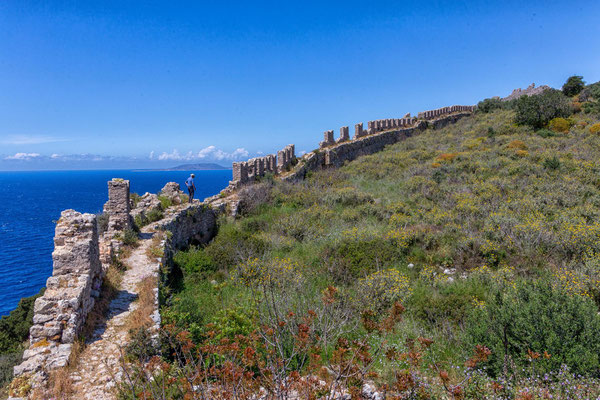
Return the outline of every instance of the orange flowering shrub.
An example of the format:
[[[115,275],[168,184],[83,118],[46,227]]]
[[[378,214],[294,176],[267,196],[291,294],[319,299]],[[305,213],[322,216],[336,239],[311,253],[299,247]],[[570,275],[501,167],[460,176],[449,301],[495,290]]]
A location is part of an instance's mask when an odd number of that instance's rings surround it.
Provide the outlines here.
[[[437,162],[450,162],[455,159],[458,155],[458,153],[441,153],[436,159]]]
[[[508,148],[513,149],[522,150],[526,150],[527,148],[526,144],[523,141],[519,140],[512,140],[507,146]]]

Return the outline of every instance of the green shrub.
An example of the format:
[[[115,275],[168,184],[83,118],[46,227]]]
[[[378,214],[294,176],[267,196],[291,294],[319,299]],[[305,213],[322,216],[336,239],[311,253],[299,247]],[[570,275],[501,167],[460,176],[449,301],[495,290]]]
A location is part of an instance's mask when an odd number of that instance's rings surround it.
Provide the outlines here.
[[[128,228],[121,232],[119,237],[122,241],[124,245],[130,246],[134,246],[138,244],[139,239],[138,232],[134,229]]]
[[[266,250],[268,250],[268,245],[263,240],[248,232],[241,231],[237,226],[227,225],[220,230],[218,235],[214,239],[204,250],[206,254],[214,263],[215,267],[226,270],[251,257],[259,257],[263,255]]]
[[[474,306],[474,299],[481,300],[485,300],[487,288],[479,281],[475,279],[470,279],[466,280],[459,280],[452,282],[447,282],[440,285],[433,286],[424,282],[420,282],[414,286],[414,291],[407,304],[407,309],[417,317],[422,320],[430,324],[438,325],[448,322],[459,325],[464,324]]]
[[[43,294],[44,290],[43,287],[39,293],[33,296],[22,298],[19,302],[18,306],[7,316],[3,316],[0,320],[0,354],[6,354],[21,350],[21,345],[23,341],[27,340],[29,333],[29,329],[32,325],[33,321],[33,307],[35,300]]]
[[[572,105],[569,99],[559,91],[553,90],[546,90],[541,94],[533,96],[523,96],[518,99],[515,104],[515,122],[522,125],[529,125],[535,129],[539,129],[545,126],[551,119],[559,117],[569,117],[572,113]]]
[[[329,266],[334,279],[339,282],[347,283],[366,276],[378,269],[387,266],[398,264],[403,257],[403,253],[402,248],[398,246],[391,240],[387,240],[380,238],[345,238],[338,244],[334,246],[326,248],[323,253],[323,257]]]
[[[0,388],[4,387],[12,379],[13,373],[13,367],[21,362],[24,348],[23,344],[28,338],[29,334],[29,330],[33,323],[33,308],[35,300],[43,294],[45,288],[42,288],[39,293],[33,296],[22,298],[19,302],[17,307],[7,316],[3,316],[0,320]]]
[[[98,231],[99,235],[100,235],[107,231],[108,227],[109,219],[109,215],[105,213],[99,213],[101,214],[97,214],[97,219]]]
[[[141,198],[142,197],[138,194],[134,192],[131,192],[130,197],[130,199],[132,203],[132,208],[136,208]]]
[[[192,247],[186,251],[180,251],[176,253],[173,259],[175,263],[184,273],[184,277],[190,275],[204,274],[208,272],[214,272],[215,268],[214,264],[209,256],[204,251],[202,248]]]
[[[143,219],[141,214],[137,214],[134,218],[134,223],[138,228],[138,229],[142,227],[147,224],[145,219]]]
[[[596,82],[596,83],[588,85],[585,89],[589,94],[591,96],[595,99],[599,101],[600,101],[600,82]]]
[[[562,91],[565,95],[570,97],[574,96],[582,91],[585,85],[584,81],[582,76],[571,76],[562,87]]]
[[[544,168],[548,169],[555,170],[559,169],[561,165],[560,160],[555,156],[551,157],[553,158],[545,158],[543,164]]]
[[[373,198],[369,195],[365,193],[361,192],[355,188],[349,187],[343,187],[345,188],[336,189],[331,192],[326,194],[323,198],[323,203],[332,205],[339,204],[345,206],[357,206],[362,204],[367,203],[373,202]]]
[[[565,363],[574,372],[582,374],[596,374],[600,372],[600,317],[593,301],[582,296],[570,295],[559,289],[553,289],[549,283],[544,281],[529,282],[519,281],[513,287],[495,288],[489,296],[484,308],[475,308],[467,325],[467,333],[473,345],[480,344],[487,346],[493,352],[486,366],[493,376],[499,376],[506,367],[510,371],[513,365],[516,369],[529,368],[531,363],[528,359],[528,350],[542,354],[546,351],[550,354],[550,358],[540,357],[536,362],[536,371],[541,373],[557,370]]]
[[[487,98],[477,104],[477,110],[484,113],[488,113],[493,111],[497,109],[501,109],[502,107],[502,102],[500,98],[496,97],[492,98]]]
[[[210,322],[214,325],[214,330],[219,333],[215,337],[216,342],[226,337],[233,340],[239,335],[248,336],[257,329],[255,322],[254,324],[255,317],[254,313],[250,310],[241,306],[238,306],[234,308],[227,308],[217,311]]]
[[[596,123],[589,127],[590,133],[596,134],[600,133],[600,123]]]
[[[162,210],[158,209],[153,209],[146,213],[146,218],[147,224],[161,220],[164,216],[164,214]]]
[[[584,103],[583,102],[582,109],[586,114],[600,115],[600,101],[596,101],[592,102],[588,102]]]
[[[173,204],[172,200],[168,197],[163,195],[158,195],[158,200],[160,201],[162,210],[165,210],[172,206]]]
[[[0,354],[0,396],[2,396],[2,392],[1,388],[5,386],[10,383],[13,377],[13,367],[19,364],[22,360],[22,352],[18,352],[15,353]]]
[[[553,137],[556,136],[556,133],[551,130],[547,129],[544,128],[537,131],[536,130],[537,135],[541,136],[543,138]]]
[[[145,327],[141,327],[129,332],[130,340],[125,350],[125,353],[127,357],[133,360],[139,360],[145,362],[149,361],[151,357],[158,354],[158,349],[153,344],[152,336],[149,330]]]

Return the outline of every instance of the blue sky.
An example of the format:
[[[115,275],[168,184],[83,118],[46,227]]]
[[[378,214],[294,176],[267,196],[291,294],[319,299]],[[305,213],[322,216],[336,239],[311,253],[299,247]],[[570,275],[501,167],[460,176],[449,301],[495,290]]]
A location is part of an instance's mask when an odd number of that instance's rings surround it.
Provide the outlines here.
[[[244,2],[216,1],[52,1],[4,0],[0,2],[0,170],[33,169],[148,167],[193,162],[218,162],[227,166],[233,160],[271,153],[293,142],[298,152],[316,148],[323,131],[370,120],[395,117],[452,104],[474,104],[486,97],[507,95],[514,87],[525,87],[533,82],[558,87],[572,74],[583,75],[586,82],[600,81],[600,1],[442,1]]]

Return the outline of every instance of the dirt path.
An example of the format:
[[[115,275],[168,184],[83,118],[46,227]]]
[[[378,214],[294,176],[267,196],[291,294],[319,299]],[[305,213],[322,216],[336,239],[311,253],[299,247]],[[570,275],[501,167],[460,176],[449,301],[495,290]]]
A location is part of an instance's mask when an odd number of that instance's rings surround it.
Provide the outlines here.
[[[79,357],[76,369],[70,376],[74,390],[73,399],[87,399],[102,400],[115,398],[116,381],[120,379],[121,374],[119,361],[120,349],[126,345],[128,337],[127,319],[138,305],[135,301],[138,297],[137,286],[145,277],[158,275],[159,265],[155,260],[149,260],[146,254],[146,250],[151,244],[151,234],[143,232],[139,245],[125,261],[128,269],[124,272],[117,296],[110,302],[107,318],[99,325],[95,329],[92,335],[86,342],[86,347]]]

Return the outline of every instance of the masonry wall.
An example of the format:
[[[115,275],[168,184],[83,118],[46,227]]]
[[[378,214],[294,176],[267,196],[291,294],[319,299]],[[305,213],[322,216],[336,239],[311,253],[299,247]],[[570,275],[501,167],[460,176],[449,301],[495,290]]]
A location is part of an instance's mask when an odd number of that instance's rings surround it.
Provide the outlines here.
[[[47,377],[47,372],[66,365],[71,353],[72,345],[81,331],[88,313],[92,308],[98,295],[102,280],[102,269],[99,256],[99,247],[96,216],[91,214],[82,214],[72,210],[64,210],[56,226],[54,240],[55,248],[52,254],[53,262],[53,274],[47,281],[45,295],[35,300],[34,309],[33,325],[30,329],[30,348],[24,352],[22,363],[14,368],[15,377],[28,373],[33,375],[35,382],[43,382]]]
[[[319,149],[325,153],[316,157],[305,155],[301,159],[306,165],[295,166],[294,170],[289,172],[294,154],[294,146],[290,145],[273,155],[249,160],[245,162],[233,162],[233,179],[228,188],[222,191],[221,195],[227,196],[243,185],[254,180],[268,172],[279,175],[283,180],[289,180],[301,175],[313,168],[313,164],[320,166],[337,166],[347,160],[353,159],[362,154],[371,154],[380,150],[387,145],[395,142],[426,126],[424,120],[436,129],[474,111],[475,106],[465,106],[455,105],[434,110],[430,110],[418,113],[418,117],[411,117],[409,112],[402,118],[392,118],[368,121],[366,130],[361,122],[354,125],[354,137],[350,139],[349,125],[341,127],[339,138],[335,139],[334,130],[324,131],[323,140],[319,144]],[[219,200],[216,196],[208,200],[216,204]],[[272,167],[274,162],[277,167]]]
[[[415,121],[411,127],[400,128],[387,130],[377,133],[364,135],[349,141],[340,143],[315,151],[304,156],[300,159],[297,167],[290,173],[280,178],[285,181],[296,181],[304,179],[308,171],[331,167],[340,167],[344,162],[353,160],[361,156],[372,154],[383,150],[385,146],[393,144],[406,138],[420,133],[428,127],[432,127],[438,129],[449,124],[454,123],[461,118],[472,114],[469,110],[464,112],[454,112],[435,119],[426,121],[422,120]],[[377,126],[374,122],[371,126]]]

